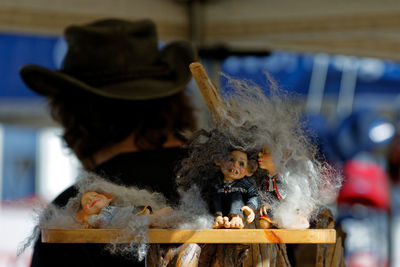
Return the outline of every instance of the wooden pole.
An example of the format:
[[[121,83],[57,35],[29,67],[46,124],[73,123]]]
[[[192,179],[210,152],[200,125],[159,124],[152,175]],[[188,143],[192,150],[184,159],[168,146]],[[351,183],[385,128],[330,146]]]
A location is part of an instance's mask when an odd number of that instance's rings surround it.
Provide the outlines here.
[[[211,80],[207,74],[203,66],[198,62],[192,62],[189,67],[203,97],[209,110],[215,126],[219,126],[219,122],[223,121],[224,113],[226,112],[227,108],[226,104],[215,85]]]

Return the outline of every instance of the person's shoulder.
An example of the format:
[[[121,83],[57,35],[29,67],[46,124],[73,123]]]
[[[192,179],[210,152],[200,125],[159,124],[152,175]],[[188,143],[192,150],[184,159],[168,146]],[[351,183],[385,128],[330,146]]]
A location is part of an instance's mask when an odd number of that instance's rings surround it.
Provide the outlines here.
[[[172,148],[167,148],[151,150],[139,150],[141,151],[123,153],[119,154],[98,166],[92,170],[95,174],[96,173],[106,170],[115,168],[117,166],[123,166],[127,165],[130,166],[133,164],[153,164],[154,160],[163,160],[162,162],[158,162],[158,164],[163,164],[163,162],[170,164],[170,161],[177,161],[182,159],[186,157],[188,153],[187,149],[179,147],[170,147]]]

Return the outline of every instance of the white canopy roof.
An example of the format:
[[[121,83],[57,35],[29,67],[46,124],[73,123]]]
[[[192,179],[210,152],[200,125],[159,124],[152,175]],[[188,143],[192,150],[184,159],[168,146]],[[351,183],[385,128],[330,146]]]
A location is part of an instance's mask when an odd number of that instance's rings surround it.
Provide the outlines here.
[[[350,1],[342,0],[333,1],[313,0],[227,0],[192,1],[173,0],[57,0],[0,0],[0,30],[4,31],[49,34],[60,34],[67,25],[84,23],[98,18],[111,17],[119,17],[128,19],[151,18],[157,23],[161,40],[188,38],[192,39],[201,45],[225,44],[233,48],[250,50],[278,49],[308,52],[320,52],[360,56],[368,56],[396,60],[400,60],[400,2],[395,0],[354,0]]]

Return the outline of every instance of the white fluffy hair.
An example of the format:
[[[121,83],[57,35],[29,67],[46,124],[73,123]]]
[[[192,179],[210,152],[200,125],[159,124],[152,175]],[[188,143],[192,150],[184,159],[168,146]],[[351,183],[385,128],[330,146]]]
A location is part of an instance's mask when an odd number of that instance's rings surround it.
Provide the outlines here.
[[[65,207],[61,208],[53,204],[48,205],[45,209],[38,214],[38,223],[30,237],[26,240],[24,245],[20,248],[20,254],[39,237],[40,228],[59,229],[78,229],[83,228],[83,225],[75,220],[75,216],[80,207],[80,199],[84,192],[91,191],[113,194],[114,198],[112,202],[113,206],[125,207],[131,205],[150,205],[154,212],[167,206],[167,202],[165,198],[162,194],[156,192],[152,192],[134,187],[128,187],[110,182],[92,173],[84,172],[77,184],[78,195],[70,199]],[[112,222],[104,227],[112,229],[122,229],[124,236],[131,235],[136,237],[128,244],[120,243],[118,239],[114,240],[106,247],[111,253],[123,255],[129,257],[135,257],[142,261],[147,252],[149,222],[147,216],[136,216],[129,212],[124,213],[120,212],[117,218],[113,218]],[[189,192],[183,195],[180,205],[164,216],[160,217],[154,226],[161,228],[173,228],[202,229],[209,228],[212,224],[212,218],[207,215],[205,203],[197,202],[197,205],[190,205],[194,203],[193,198],[199,199],[194,192]]]
[[[308,139],[301,125],[299,109],[292,102],[287,93],[280,90],[272,78],[267,76],[271,86],[267,97],[260,87],[250,82],[227,77],[229,82],[228,90],[224,93],[225,98],[229,99],[224,117],[211,131],[218,134],[208,136],[199,134],[196,141],[189,145],[189,149],[195,147],[188,158],[182,161],[182,169],[180,173],[184,176],[178,179],[178,183],[190,185],[180,190],[181,198],[179,206],[167,215],[163,216],[154,226],[164,228],[204,229],[212,227],[213,218],[209,213],[201,191],[197,186],[202,184],[200,180],[209,178],[205,173],[215,171],[214,156],[223,153],[219,150],[233,147],[254,154],[266,145],[270,150],[281,179],[287,191],[287,197],[282,201],[273,202],[274,217],[280,227],[289,228],[298,228],[298,217],[309,219],[320,205],[325,205],[334,200],[342,182],[342,177],[326,163],[319,160],[316,147]],[[24,249],[39,237],[39,227],[48,228],[75,229],[84,227],[74,219],[80,207],[80,198],[84,192],[93,191],[114,194],[114,198],[112,204],[116,206],[139,205],[150,205],[154,211],[167,206],[166,199],[159,193],[115,184],[107,181],[91,173],[84,173],[77,184],[79,195],[70,199],[67,205],[62,208],[50,205],[40,213],[37,227],[26,243]],[[146,217],[126,214],[115,220],[107,227],[120,228],[127,234],[137,236],[130,244],[121,244],[115,239],[108,247],[111,252],[137,257],[143,259],[147,251],[147,240],[148,221]],[[259,189],[261,204],[269,202],[270,197],[261,186]],[[212,143],[208,141],[215,137]]]
[[[342,184],[342,176],[325,162],[321,162],[316,145],[311,143],[306,132],[300,119],[300,105],[295,105],[289,95],[279,88],[274,80],[267,74],[269,85],[269,96],[265,95],[260,87],[249,82],[228,77],[228,83],[231,89],[227,95],[235,105],[230,105],[230,110],[226,117],[229,123],[225,123],[224,131],[229,131],[231,135],[235,136],[235,128],[248,124],[256,126],[252,133],[252,144],[248,144],[249,147],[259,149],[265,144],[270,150],[277,170],[287,191],[287,197],[282,201],[274,203],[274,217],[278,222],[278,226],[286,228],[296,228],[296,222],[290,223],[301,215],[309,219],[319,206],[325,205],[335,200],[336,195]],[[266,201],[265,192],[261,192],[261,200]],[[242,139],[246,136],[239,136],[235,138]],[[246,133],[240,130],[240,134]]]
[[[309,220],[319,207],[334,201],[342,182],[342,176],[329,165],[321,159],[316,146],[311,143],[306,133],[301,121],[300,105],[296,105],[288,93],[280,89],[272,78],[267,74],[269,85],[269,95],[265,94],[259,86],[249,81],[241,80],[226,76],[229,85],[222,92],[227,108],[219,111],[225,115],[208,131],[202,130],[194,134],[189,147],[191,152],[189,157],[184,160],[178,183],[187,188],[192,184],[196,183],[204,186],[210,184],[204,166],[212,173],[215,158],[231,149],[236,149],[246,152],[249,158],[255,158],[263,146],[267,146],[271,152],[274,162],[284,188],[287,192],[287,197],[281,201],[272,201],[273,215],[279,227],[286,228],[294,228],[303,227],[294,222],[300,216]],[[255,178],[258,185],[261,204],[267,203],[271,205],[271,195],[265,192],[265,188],[261,188],[260,175],[255,174]]]

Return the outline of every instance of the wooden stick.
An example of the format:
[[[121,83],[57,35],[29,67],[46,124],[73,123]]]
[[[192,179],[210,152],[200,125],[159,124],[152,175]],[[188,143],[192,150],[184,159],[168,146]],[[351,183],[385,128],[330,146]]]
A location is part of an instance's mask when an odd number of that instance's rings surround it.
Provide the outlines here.
[[[176,229],[151,229],[148,231],[149,243],[243,243],[335,243],[336,239],[336,231],[333,229],[313,229],[299,230],[277,229],[214,229],[198,230]],[[42,242],[49,243],[108,243],[112,242],[127,243],[133,240],[135,236],[127,236],[125,231],[117,229],[75,229],[71,230],[61,229],[42,229]]]
[[[205,70],[202,65],[198,62],[194,62],[189,65],[189,67],[203,97],[211,114],[214,123],[217,127],[219,121],[220,122],[223,118],[226,108],[226,104],[215,85],[208,76]]]

